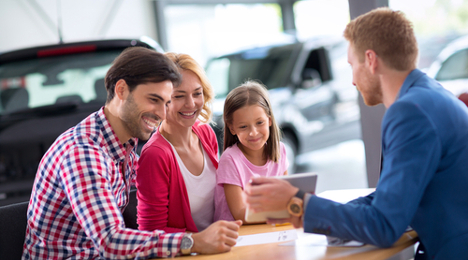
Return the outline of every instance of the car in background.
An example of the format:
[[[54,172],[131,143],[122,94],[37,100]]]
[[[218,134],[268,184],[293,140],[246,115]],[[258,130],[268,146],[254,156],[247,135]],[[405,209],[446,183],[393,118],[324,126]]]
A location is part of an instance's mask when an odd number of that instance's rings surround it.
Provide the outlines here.
[[[0,54],[0,206],[29,200],[32,186],[38,165],[43,155],[54,141],[60,134],[103,106],[106,100],[107,94],[104,84],[104,77],[112,62],[126,47],[141,46],[163,52],[162,48],[153,40],[147,37],[139,39],[127,39],[105,40],[56,44],[18,50]]]
[[[427,71],[427,74],[440,82],[442,86],[458,97],[464,93],[468,93],[468,35],[457,38],[448,44],[440,53]]]
[[[282,132],[282,141],[286,147],[288,159],[290,163],[289,173],[296,173],[296,155],[330,146],[348,140],[360,138],[361,134],[359,119],[360,115],[357,100],[357,92],[352,83],[351,69],[347,61],[347,43],[341,38],[317,38],[302,42],[296,41],[251,48],[213,58],[208,61],[206,67],[206,72],[214,89],[216,96],[213,106],[214,126],[221,152],[223,147],[223,130],[224,124],[222,116],[225,97],[230,91],[248,79],[258,80],[267,86],[276,121]]]

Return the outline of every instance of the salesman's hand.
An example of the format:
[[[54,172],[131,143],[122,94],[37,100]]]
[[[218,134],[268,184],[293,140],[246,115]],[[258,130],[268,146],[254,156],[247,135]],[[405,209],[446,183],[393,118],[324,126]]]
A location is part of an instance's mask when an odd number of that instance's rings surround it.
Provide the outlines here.
[[[235,245],[237,240],[239,227],[242,225],[242,221],[239,220],[235,221],[218,221],[212,224],[207,228],[201,232],[192,234],[192,236],[194,243],[192,249],[192,253],[205,254],[211,254],[227,252]]]
[[[291,199],[297,192],[299,189],[293,186],[287,181],[275,178],[259,177],[255,177],[257,178],[252,178],[251,183],[247,184],[245,188],[246,195],[246,202],[249,208],[255,212],[270,211],[277,211],[286,209],[287,205]]]

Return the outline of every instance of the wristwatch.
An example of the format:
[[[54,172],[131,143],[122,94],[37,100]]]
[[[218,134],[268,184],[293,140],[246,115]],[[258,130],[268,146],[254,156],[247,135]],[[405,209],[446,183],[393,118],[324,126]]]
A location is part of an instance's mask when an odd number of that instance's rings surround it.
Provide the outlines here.
[[[180,250],[182,255],[189,255],[191,254],[191,250],[193,246],[193,240],[191,236],[192,236],[192,233],[185,233],[181,241],[181,243]]]
[[[305,194],[306,193],[300,190],[295,194],[294,198],[293,196],[287,206],[288,211],[290,215],[298,217],[302,216],[303,212],[303,198]]]
[[[287,208],[290,215],[298,217],[302,216],[303,212],[303,200],[296,197],[293,197],[288,204]]]

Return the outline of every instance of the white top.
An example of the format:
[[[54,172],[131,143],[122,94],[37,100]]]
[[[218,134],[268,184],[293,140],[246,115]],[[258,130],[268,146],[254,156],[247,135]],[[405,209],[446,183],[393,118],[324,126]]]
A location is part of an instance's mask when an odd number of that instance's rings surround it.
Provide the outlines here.
[[[216,169],[211,161],[207,156],[205,151],[201,145],[203,153],[204,161],[204,167],[202,173],[198,176],[193,175],[186,167],[175,149],[171,143],[171,146],[176,156],[180,170],[184,179],[190,205],[192,217],[199,232],[203,230],[213,223],[214,207],[214,192],[216,184]]]

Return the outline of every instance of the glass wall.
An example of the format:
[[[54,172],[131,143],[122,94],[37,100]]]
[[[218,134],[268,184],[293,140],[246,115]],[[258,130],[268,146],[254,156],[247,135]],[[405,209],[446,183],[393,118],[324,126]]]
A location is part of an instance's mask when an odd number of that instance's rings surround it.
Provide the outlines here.
[[[415,32],[417,36],[420,47],[420,57],[419,68],[428,68],[440,52],[448,43],[461,36],[468,33],[468,1],[464,0],[415,0],[411,1],[399,0],[390,0],[389,3],[390,8],[403,11],[413,23]]]
[[[337,120],[320,134],[321,138],[329,138],[336,141],[325,147],[313,150],[298,156],[298,172],[314,171],[319,174],[317,192],[333,189],[368,188],[365,161],[364,145],[361,139],[360,116],[357,100],[358,93],[352,83],[352,77],[350,67],[347,61],[347,53],[345,51],[334,55],[331,62],[334,68],[337,91],[340,95],[340,101],[337,106]],[[345,27],[350,21],[348,0],[311,0],[309,1],[299,1],[294,4],[295,22],[299,39],[304,40],[319,36],[328,37],[337,37],[341,38]]]
[[[341,35],[349,19],[348,0],[315,0],[295,2],[294,8],[297,33],[284,33],[280,7],[275,4],[252,4],[206,5],[180,5],[168,6],[165,11],[168,37],[169,51],[184,52],[191,55],[206,67],[208,76],[219,92],[215,104],[215,120],[221,129],[223,123],[219,118],[222,113],[222,104],[226,89],[231,89],[247,78],[259,79],[274,78],[274,82],[264,82],[270,90],[274,113],[285,134],[284,143],[289,147],[288,151],[296,156],[296,166],[289,171],[300,172],[317,172],[319,176],[317,192],[332,189],[357,188],[367,188],[367,182],[364,158],[364,148],[361,138],[359,110],[357,103],[357,91],[351,83],[351,73],[346,54],[347,45]],[[311,81],[303,76],[313,70],[319,71],[319,81]],[[247,64],[270,64],[270,69],[248,69]],[[289,53],[280,60],[278,53]],[[319,60],[320,55],[325,55],[327,61]],[[238,55],[228,55],[238,51]]]
[[[232,73],[239,74],[243,68],[232,64],[250,64],[262,60],[275,58],[271,55],[278,52],[287,45],[291,53],[291,61],[285,63],[282,73],[290,75],[290,79],[283,82],[279,79],[271,87],[270,94],[278,103],[287,98],[294,100],[296,108],[284,107],[275,111],[275,116],[281,117],[287,114],[314,134],[304,139],[298,137],[289,139],[297,140],[297,152],[295,172],[305,172],[314,171],[319,174],[317,192],[330,189],[367,188],[367,182],[364,146],[361,139],[360,116],[357,100],[358,93],[351,83],[351,73],[346,54],[346,43],[333,45],[329,43],[341,39],[344,28],[349,21],[349,6],[347,0],[309,0],[296,2],[294,6],[296,34],[284,33],[282,23],[280,6],[273,4],[182,5],[167,6],[166,15],[169,50],[188,53],[206,67],[210,78],[215,88],[228,89],[237,84],[231,77]],[[432,76],[441,81],[443,85],[457,95],[468,90],[468,50],[464,50],[468,43],[468,39],[460,42],[445,51],[445,55],[435,59],[447,44],[467,33],[468,29],[468,0],[389,0],[389,6],[393,9],[403,11],[413,23],[420,49],[420,58],[418,66]],[[329,75],[324,71],[319,71],[320,80],[317,86],[306,80],[314,74],[309,71],[327,66],[313,62],[314,56],[321,52],[318,46],[325,46],[326,52],[330,61]],[[302,60],[300,72],[296,72],[288,66]],[[219,94],[216,106],[222,109],[222,94]],[[310,106],[312,100],[321,105]],[[250,51],[238,52],[246,49]]]
[[[418,66],[441,83],[447,89],[452,92],[456,97],[468,91],[468,0],[432,0],[428,1],[420,0],[411,1],[397,0],[391,0],[389,4],[391,8],[403,11],[413,23],[415,32],[417,36],[420,50],[420,58]]]
[[[311,1],[299,1],[294,4],[295,23],[297,32],[299,38],[304,39],[321,35],[331,35],[342,36],[343,31],[350,18],[348,4],[348,0],[315,0]]]
[[[205,65],[209,58],[240,49],[275,41],[282,41],[290,36],[281,35],[282,30],[281,13],[280,7],[275,4],[232,4],[220,5],[170,5],[166,7],[165,11],[168,39],[169,51],[173,50],[179,52],[189,53],[193,57],[198,60],[200,64]]]

